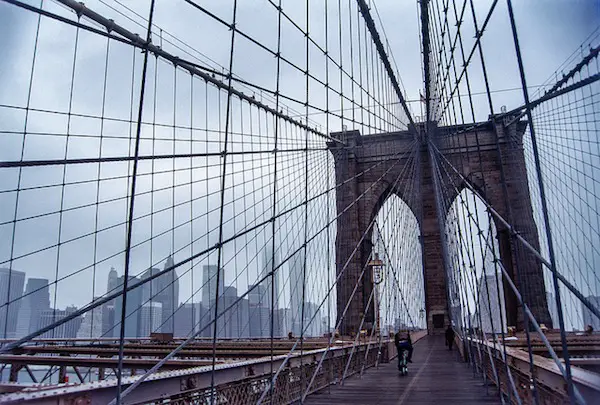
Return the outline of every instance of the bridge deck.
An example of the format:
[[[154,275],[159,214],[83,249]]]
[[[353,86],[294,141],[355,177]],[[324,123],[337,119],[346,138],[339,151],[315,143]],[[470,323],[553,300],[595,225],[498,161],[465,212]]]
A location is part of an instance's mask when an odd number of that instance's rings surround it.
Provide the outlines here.
[[[348,379],[343,386],[335,386],[309,396],[304,403],[308,405],[362,404],[398,405],[407,404],[431,404],[435,403],[450,404],[501,404],[492,386],[486,390],[480,378],[474,377],[471,369],[457,359],[456,349],[452,353],[446,349],[442,336],[427,336],[415,344],[413,363],[409,365],[409,376],[400,377],[398,373],[396,360],[389,364],[382,364],[378,370],[370,369],[363,375],[362,379],[355,377]]]

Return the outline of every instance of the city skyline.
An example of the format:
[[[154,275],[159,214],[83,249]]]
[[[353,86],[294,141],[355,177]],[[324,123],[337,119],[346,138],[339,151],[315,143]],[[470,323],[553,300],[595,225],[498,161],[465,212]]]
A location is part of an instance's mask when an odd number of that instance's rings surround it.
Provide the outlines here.
[[[168,272],[141,286],[128,292],[125,327],[125,337],[147,337],[152,332],[175,333],[187,333],[205,327],[214,317],[216,274],[216,265],[204,265],[201,301],[192,303],[180,301],[177,274],[175,270]],[[224,285],[224,268],[220,269],[221,274],[219,304],[221,310],[233,305],[217,322],[217,337],[268,337],[271,333],[271,310],[274,314],[273,329],[276,336],[284,336],[291,332],[296,335],[300,335],[299,311],[292,309],[300,303],[298,295],[302,293],[293,277],[301,273],[303,253],[299,253],[289,264],[290,294],[284,294],[278,277],[275,277],[275,307],[271,306],[270,275],[258,285],[250,285],[251,291],[241,300],[235,287]],[[24,290],[18,295],[19,288],[11,288],[13,302],[9,307],[9,318],[14,319],[14,327],[8,327],[7,338],[19,338],[59,320],[77,310],[77,306],[71,304],[62,309],[52,306],[49,279],[26,277],[26,272],[5,269],[1,269],[5,279],[10,273],[12,284],[25,284]],[[118,337],[120,329],[120,316],[122,309],[122,298],[118,297],[101,305],[84,315],[42,335],[43,337],[74,338]],[[305,306],[305,325],[315,316],[310,325],[305,328],[307,336],[325,333],[320,314],[315,315],[319,304],[306,301]],[[123,285],[124,277],[112,266],[107,276],[106,293],[117,292]],[[266,248],[262,255],[262,278],[270,272],[272,254]],[[151,267],[139,277],[129,276],[129,285],[136,283],[161,271],[156,267]],[[168,269],[174,265],[173,257],[169,255],[162,269]],[[200,336],[212,336],[212,328],[206,328]],[[7,283],[0,278],[0,288]],[[280,304],[287,295],[289,302]],[[275,274],[282,273],[280,268]],[[96,296],[94,302],[102,296]]]

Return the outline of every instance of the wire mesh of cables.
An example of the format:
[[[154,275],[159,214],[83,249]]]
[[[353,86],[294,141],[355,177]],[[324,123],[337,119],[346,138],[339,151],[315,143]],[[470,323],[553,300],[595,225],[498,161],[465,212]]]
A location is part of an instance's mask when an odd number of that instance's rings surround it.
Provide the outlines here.
[[[386,201],[378,214],[378,219],[373,230],[374,236],[373,250],[382,260],[385,265],[380,288],[381,315],[382,319],[380,323],[384,334],[401,330],[412,330],[426,329],[424,290],[419,287],[424,285],[421,260],[422,256],[422,248],[420,242],[420,232],[417,218],[407,205],[399,197],[392,195]],[[383,221],[388,210],[393,219]],[[379,222],[384,224],[381,228]]]
[[[189,0],[174,5],[151,1],[133,4],[100,0],[83,4],[67,0],[27,2],[4,0],[0,6],[21,28],[19,35],[1,40],[22,63],[11,65],[0,79],[5,90],[0,97],[2,157],[0,164],[0,219],[2,283],[1,318],[4,354],[37,338],[80,338],[90,342],[117,341],[118,365],[107,375],[117,377],[118,402],[138,386],[134,384],[121,394],[127,339],[145,338],[152,333],[174,334],[182,343],[135,381],[139,384],[193,341],[203,341],[213,347],[209,361],[213,374],[219,363],[217,342],[224,339],[265,339],[274,358],[277,338],[290,335],[301,354],[307,337],[332,334],[342,320],[336,316],[336,286],[345,270],[336,271],[335,242],[336,224],[340,211],[334,196],[352,182],[336,183],[331,145],[343,145],[335,134],[354,128],[365,134],[408,130],[412,119],[380,35],[381,29],[365,1],[288,2],[266,0],[261,3],[219,2],[208,6]],[[386,284],[383,301],[386,323],[398,318],[398,293],[392,282],[403,282],[399,266],[410,257],[394,258],[393,246],[388,270],[396,272]],[[389,234],[388,221],[404,223],[406,216],[389,215],[393,208],[384,209],[377,223]],[[415,161],[415,147],[403,156],[393,155],[364,169],[369,171],[400,158]],[[414,176],[414,163],[396,181]],[[276,369],[271,369],[271,392],[276,388]],[[306,393],[315,381],[308,376],[302,388]],[[58,369],[52,369],[39,381],[50,381]],[[95,377],[89,372],[79,379],[89,381]]]
[[[550,84],[544,91],[537,94],[536,100],[552,97],[546,101],[537,102],[532,114],[539,153],[542,177],[547,185],[546,197],[557,264],[560,273],[598,308],[600,292],[596,263],[600,260],[598,256],[598,211],[600,202],[596,190],[599,185],[599,151],[597,139],[598,129],[599,71],[598,52],[600,45],[600,37],[597,30],[574,54],[563,68],[549,79]],[[600,325],[596,316],[570,291],[562,289],[562,298],[566,321],[565,326],[568,330],[583,331],[589,324],[596,328]],[[533,146],[529,130],[524,140],[527,167],[534,167]],[[537,224],[542,222],[539,189],[534,189],[533,198]],[[530,184],[537,181],[535,170],[530,170]],[[552,312],[554,323],[558,322],[555,303]],[[548,246],[545,242],[542,252],[548,258]],[[547,284],[551,279],[550,273],[546,272]]]
[[[566,331],[580,330],[598,320],[597,286],[594,266],[597,213],[595,190],[598,150],[594,148],[597,112],[597,29],[530,100],[512,2],[508,0],[505,7],[500,1],[482,2],[423,1],[420,8],[426,90],[427,116],[442,127],[429,138],[432,169],[436,178],[436,195],[446,249],[449,305],[454,326],[472,343],[470,357],[484,378],[492,379],[507,399],[519,403],[526,399],[539,403],[553,396],[534,378],[531,339],[544,343],[564,376],[572,403],[584,401],[572,384]],[[505,39],[493,38],[496,48],[505,41],[515,52],[509,60],[523,90],[523,104],[507,113],[504,106],[498,111],[485,58],[486,48],[494,24],[507,26]],[[530,367],[530,393],[519,392],[519,377],[506,366],[508,326],[525,331]],[[560,363],[544,332],[551,324],[555,329],[554,342],[561,344],[564,365]],[[483,87],[487,95],[487,106],[472,102],[474,90]],[[485,112],[491,121],[480,122]]]

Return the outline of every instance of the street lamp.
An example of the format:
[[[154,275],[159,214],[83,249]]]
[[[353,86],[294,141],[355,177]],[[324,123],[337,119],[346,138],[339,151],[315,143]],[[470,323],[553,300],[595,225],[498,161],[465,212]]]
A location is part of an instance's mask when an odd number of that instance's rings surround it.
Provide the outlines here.
[[[383,265],[384,267],[383,261],[379,259],[378,253],[374,253],[374,257],[368,264],[372,269],[372,282],[378,285],[383,281]]]
[[[384,264],[382,260],[379,259],[378,253],[374,252],[373,255],[373,259],[368,262],[368,266],[370,266],[372,270],[372,281],[374,284],[375,291],[374,292],[376,319],[376,330],[377,334],[380,335],[379,331],[380,327],[380,318],[377,287],[383,280],[383,268]]]

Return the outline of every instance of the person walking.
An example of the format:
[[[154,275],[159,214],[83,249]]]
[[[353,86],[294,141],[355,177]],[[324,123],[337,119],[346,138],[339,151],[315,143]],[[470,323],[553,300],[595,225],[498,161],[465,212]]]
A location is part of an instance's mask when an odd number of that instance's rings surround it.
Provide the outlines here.
[[[455,333],[451,325],[448,325],[448,326],[445,332],[446,345],[447,345],[449,350],[452,350],[452,346],[454,341],[455,335]]]

